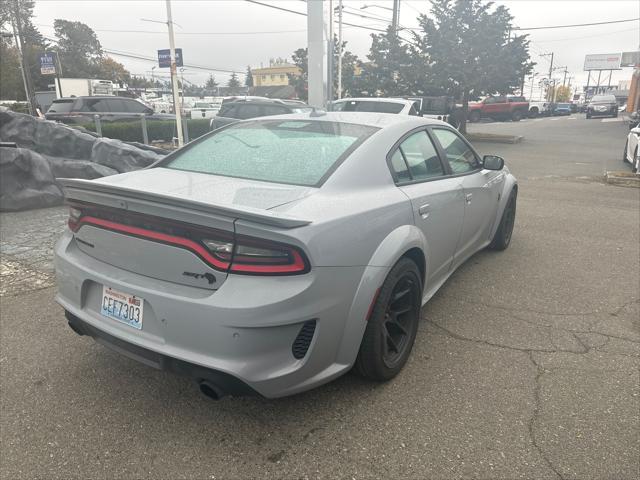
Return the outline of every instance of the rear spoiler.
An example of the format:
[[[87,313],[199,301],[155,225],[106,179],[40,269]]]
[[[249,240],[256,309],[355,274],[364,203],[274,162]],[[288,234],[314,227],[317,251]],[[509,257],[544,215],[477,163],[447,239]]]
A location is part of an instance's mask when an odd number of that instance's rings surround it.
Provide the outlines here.
[[[94,203],[99,199],[108,199],[111,206],[116,206],[127,209],[126,199],[149,201],[208,214],[225,216],[283,228],[294,228],[309,225],[311,221],[296,218],[265,210],[248,207],[237,208],[226,206],[215,205],[157,193],[145,192],[125,187],[104,184],[89,180],[61,178],[56,181],[61,185],[66,199]]]

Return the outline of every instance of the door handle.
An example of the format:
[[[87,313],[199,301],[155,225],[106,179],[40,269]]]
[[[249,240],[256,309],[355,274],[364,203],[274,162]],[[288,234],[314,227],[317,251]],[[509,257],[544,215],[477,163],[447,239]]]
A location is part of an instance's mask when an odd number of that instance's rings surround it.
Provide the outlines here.
[[[471,201],[473,194],[471,193],[469,193],[465,195],[466,203],[469,204],[471,203]]]
[[[420,216],[424,219],[425,219],[429,216],[430,210],[430,205],[428,204],[424,204],[418,208],[418,212]]]

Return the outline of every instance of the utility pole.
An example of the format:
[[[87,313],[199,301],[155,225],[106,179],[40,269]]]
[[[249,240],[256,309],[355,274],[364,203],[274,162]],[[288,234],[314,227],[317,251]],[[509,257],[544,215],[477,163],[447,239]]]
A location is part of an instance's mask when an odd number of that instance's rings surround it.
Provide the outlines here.
[[[342,99],[342,71],[343,51],[342,28],[342,21],[343,9],[342,0],[339,0],[338,11],[338,50],[339,48],[338,57],[338,74],[337,95],[337,99]]]
[[[25,91],[26,97],[29,107],[30,114],[35,116],[37,108],[33,93],[30,72],[27,64],[24,39],[21,22],[18,2],[14,1],[13,4],[13,11],[12,26],[14,35],[14,39],[20,55],[20,63]]]
[[[553,69],[554,51],[549,53],[540,54],[541,58],[542,57],[550,56],[549,80],[549,84],[551,84]],[[555,92],[555,86],[554,84],[554,89],[552,97],[550,101],[554,102]],[[549,96],[547,93],[547,97]]]
[[[176,123],[178,143],[179,148],[184,145],[182,126],[181,110],[180,105],[176,62],[174,33],[171,8],[171,0],[166,0],[167,14],[167,24],[169,32],[170,50],[170,66],[173,94],[174,112],[176,116]]]
[[[334,91],[333,93],[334,85],[333,81],[334,75],[334,27],[334,20],[333,0],[329,0],[329,35],[327,51],[328,59],[328,63],[327,95],[328,102],[332,102],[334,99]]]
[[[393,8],[392,25],[392,29],[393,32],[397,37],[398,33],[399,20],[400,6],[400,0],[393,0]]]

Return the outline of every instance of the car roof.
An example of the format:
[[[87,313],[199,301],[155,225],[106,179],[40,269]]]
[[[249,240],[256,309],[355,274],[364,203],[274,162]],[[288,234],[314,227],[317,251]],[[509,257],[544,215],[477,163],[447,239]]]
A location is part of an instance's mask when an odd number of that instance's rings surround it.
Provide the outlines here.
[[[365,101],[379,103],[392,103],[406,105],[412,105],[416,100],[409,100],[402,98],[375,97],[374,97],[357,97],[353,98],[345,98],[331,102],[334,104],[337,103],[341,103],[351,101]]]
[[[62,97],[54,100],[53,102],[61,101],[65,101],[81,99],[122,99],[139,100],[136,98],[127,97],[112,95],[96,95],[94,96],[82,96]]]
[[[430,118],[416,116],[369,112],[326,112],[323,110],[315,110],[314,112],[298,113],[286,115],[277,115],[244,120],[241,122],[258,121],[267,121],[276,119],[291,120],[303,120],[322,121],[354,124],[382,128],[391,126],[404,124],[408,127],[415,127],[431,125],[446,126],[451,127],[448,123],[438,120]]]

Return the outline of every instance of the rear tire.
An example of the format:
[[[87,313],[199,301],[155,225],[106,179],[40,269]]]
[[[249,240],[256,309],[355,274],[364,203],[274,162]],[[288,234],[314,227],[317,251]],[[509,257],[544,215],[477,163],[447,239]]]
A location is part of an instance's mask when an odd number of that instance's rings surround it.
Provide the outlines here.
[[[479,122],[481,118],[481,113],[477,111],[472,111],[469,115],[468,120],[469,118],[469,122],[474,123]]]
[[[517,191],[513,189],[510,194],[497,230],[489,246],[490,249],[500,251],[504,250],[509,246],[512,235],[515,220],[517,197]]]
[[[516,110],[512,113],[511,117],[512,121],[517,122],[521,120],[522,118],[522,113],[520,110]]]
[[[638,147],[636,146],[634,153],[633,161],[632,166],[632,173],[636,173],[640,172],[640,158],[638,155]]]
[[[534,107],[529,112],[529,118],[535,118],[538,116],[539,112],[538,108]]]
[[[591,116],[588,112],[586,115],[586,119],[591,119]]]
[[[402,257],[390,271],[379,292],[366,328],[355,364],[353,369],[360,375],[373,381],[387,381],[396,376],[405,364],[411,352],[419,324],[422,295],[422,283],[419,269],[413,261]]]

